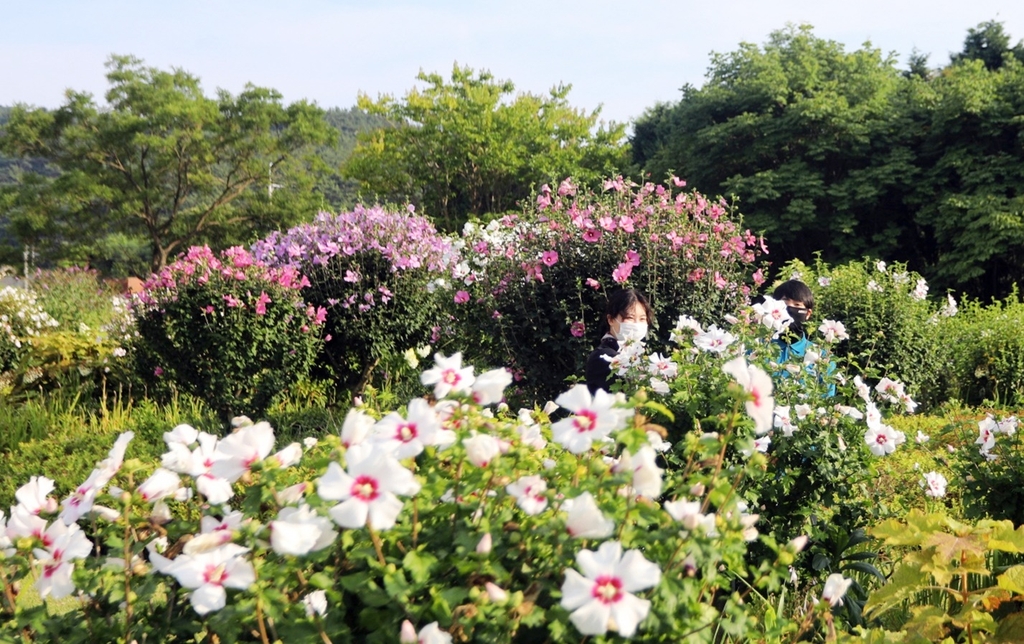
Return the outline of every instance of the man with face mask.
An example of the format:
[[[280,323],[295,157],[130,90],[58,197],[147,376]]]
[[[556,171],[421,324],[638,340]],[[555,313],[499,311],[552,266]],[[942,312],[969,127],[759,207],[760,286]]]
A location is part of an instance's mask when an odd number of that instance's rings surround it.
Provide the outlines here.
[[[608,390],[613,377],[608,359],[618,354],[621,342],[628,340],[641,340],[646,336],[649,322],[653,317],[649,302],[644,295],[635,289],[624,289],[615,292],[609,297],[604,324],[606,331],[597,347],[588,358],[585,369],[585,377],[588,388],[592,394],[598,389]]]
[[[813,349],[813,345],[807,337],[806,324],[810,319],[814,305],[814,296],[810,289],[802,281],[791,279],[779,285],[771,295],[777,300],[782,301],[786,304],[787,312],[792,319],[787,329],[783,331],[775,342],[780,345],[781,351],[778,361],[782,365],[792,359],[803,361],[804,357],[809,349]],[[835,364],[830,362],[826,368],[828,373],[834,372]],[[830,385],[829,396],[834,395],[836,386]]]

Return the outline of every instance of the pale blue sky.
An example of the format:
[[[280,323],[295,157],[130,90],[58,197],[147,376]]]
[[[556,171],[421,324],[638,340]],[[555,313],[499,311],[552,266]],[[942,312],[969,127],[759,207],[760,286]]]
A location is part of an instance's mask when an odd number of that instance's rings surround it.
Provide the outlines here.
[[[949,53],[960,49],[968,28],[990,19],[1002,20],[1015,42],[1024,37],[1024,0],[799,0],[639,1],[635,2],[510,0],[506,2],[359,2],[302,0],[286,3],[261,0],[163,0],[0,0],[3,27],[0,42],[0,106],[20,102],[49,107],[60,105],[65,88],[90,91],[101,97],[106,88],[103,63],[111,53],[132,54],[159,68],[181,67],[199,76],[209,93],[219,86],[236,93],[247,82],[278,89],[288,101],[309,98],[324,107],[353,105],[358,92],[405,94],[420,69],[448,74],[454,61],[489,70],[498,78],[512,80],[520,91],[543,92],[559,82],[572,83],[571,104],[592,109],[603,103],[603,118],[627,122],[658,101],[675,101],[683,83],[702,84],[711,51],[732,51],[740,41],[762,43],[770,32],[791,23],[811,23],[818,36],[838,40],[853,50],[868,40],[885,52],[896,52],[902,64],[914,47],[930,54],[933,66],[947,62]]]

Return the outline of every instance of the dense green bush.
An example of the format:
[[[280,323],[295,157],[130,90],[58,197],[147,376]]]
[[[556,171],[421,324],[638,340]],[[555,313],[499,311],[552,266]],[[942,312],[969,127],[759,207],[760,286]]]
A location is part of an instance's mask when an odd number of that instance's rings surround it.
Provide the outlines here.
[[[105,329],[118,322],[120,315],[120,307],[112,303],[122,294],[114,285],[101,281],[99,274],[96,270],[71,267],[36,272],[31,281],[31,288],[37,295],[40,306],[64,328],[84,331]]]
[[[409,212],[391,212],[379,207],[369,208],[357,207],[353,212],[337,214],[320,213],[314,222],[293,228],[285,233],[274,233],[253,246],[255,257],[271,266],[298,269],[310,280],[302,292],[307,301],[326,312],[322,360],[339,388],[360,392],[369,381],[374,367],[388,358],[430,342],[440,319],[439,297],[429,285],[436,280],[447,279],[458,255],[449,239],[439,234],[427,218]]]
[[[819,261],[812,268],[797,261],[787,264],[780,272],[780,280],[795,278],[805,281],[815,294],[814,319],[835,319],[845,324],[850,340],[836,348],[837,355],[851,357],[856,371],[874,379],[877,374],[901,380],[907,385],[917,401],[927,408],[945,401],[950,394],[948,377],[952,364],[952,354],[955,347],[943,333],[944,319],[956,313],[947,300],[940,308],[928,301],[928,286],[924,279],[901,264],[889,264],[867,259],[857,262],[831,267]]]
[[[674,178],[665,185],[646,184],[638,186],[620,178],[606,182],[603,195],[577,188],[567,179],[553,191],[544,185],[535,203],[521,215],[509,215],[482,226],[468,224],[463,236],[468,261],[462,266],[449,298],[457,304],[453,332],[466,334],[459,346],[467,349],[481,364],[509,364],[519,380],[518,386],[528,399],[548,400],[565,387],[566,378],[582,375],[585,359],[600,338],[608,294],[622,287],[636,287],[650,298],[656,318],[650,324],[663,339],[681,312],[708,323],[736,309],[750,291],[749,280],[759,284],[760,272],[752,276],[763,242],[741,226],[738,215],[723,202],[681,189],[686,183]],[[490,341],[480,344],[477,338],[481,335]]]
[[[1024,406],[1024,303],[1020,302],[1018,293],[1015,289],[1005,300],[993,302],[986,307],[976,300],[964,301],[956,318],[947,321],[943,326],[944,341],[954,346],[955,350],[951,351],[952,367],[947,375],[953,394],[967,405],[992,404],[998,406]]]
[[[260,416],[276,395],[307,377],[320,343],[320,328],[327,312],[304,302],[298,290],[309,282],[293,268],[270,268],[239,247],[224,251],[218,259],[207,247],[196,247],[147,281],[138,306],[138,339],[134,344],[133,358],[137,373],[153,395],[164,396],[175,389],[202,399],[225,418],[244,410]]]

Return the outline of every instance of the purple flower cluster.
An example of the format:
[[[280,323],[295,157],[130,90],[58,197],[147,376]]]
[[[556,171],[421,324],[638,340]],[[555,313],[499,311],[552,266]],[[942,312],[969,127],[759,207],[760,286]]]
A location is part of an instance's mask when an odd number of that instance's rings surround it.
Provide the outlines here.
[[[284,233],[275,232],[253,245],[253,256],[269,265],[300,270],[314,278],[314,282],[331,281],[343,286],[344,294],[335,288],[327,289],[331,296],[326,302],[329,308],[340,307],[365,313],[379,304],[388,304],[396,295],[387,286],[394,281],[386,277],[388,283],[381,283],[379,277],[368,274],[367,268],[379,266],[376,258],[383,258],[388,273],[397,277],[407,271],[421,269],[443,276],[449,274],[460,257],[451,240],[438,233],[429,219],[415,215],[411,208],[405,212],[389,212],[380,207],[357,206],[352,212],[337,214],[320,212],[313,222],[295,227]]]
[[[337,214],[321,212],[312,223],[296,226],[285,233],[275,232],[252,246],[255,257],[272,265],[280,266],[325,265],[335,256],[353,256],[364,251],[374,251],[389,259],[392,272],[423,267],[436,272],[444,272],[451,266],[456,256],[450,240],[438,233],[430,221],[411,212],[401,213],[388,212],[379,207],[367,208],[358,205],[353,212]],[[358,281],[358,272],[346,276],[347,281]]]

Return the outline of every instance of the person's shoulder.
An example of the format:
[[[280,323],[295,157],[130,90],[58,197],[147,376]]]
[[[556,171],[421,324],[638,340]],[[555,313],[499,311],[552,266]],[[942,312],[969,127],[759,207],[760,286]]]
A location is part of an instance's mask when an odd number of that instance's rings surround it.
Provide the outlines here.
[[[613,351],[619,351],[619,346],[617,340],[613,336],[607,335],[602,338],[597,347],[597,350],[605,349],[609,349]]]
[[[602,356],[613,356],[617,354],[619,349],[617,341],[612,336],[605,336],[590,354],[588,361],[601,360],[599,361],[606,362],[602,358]]]

